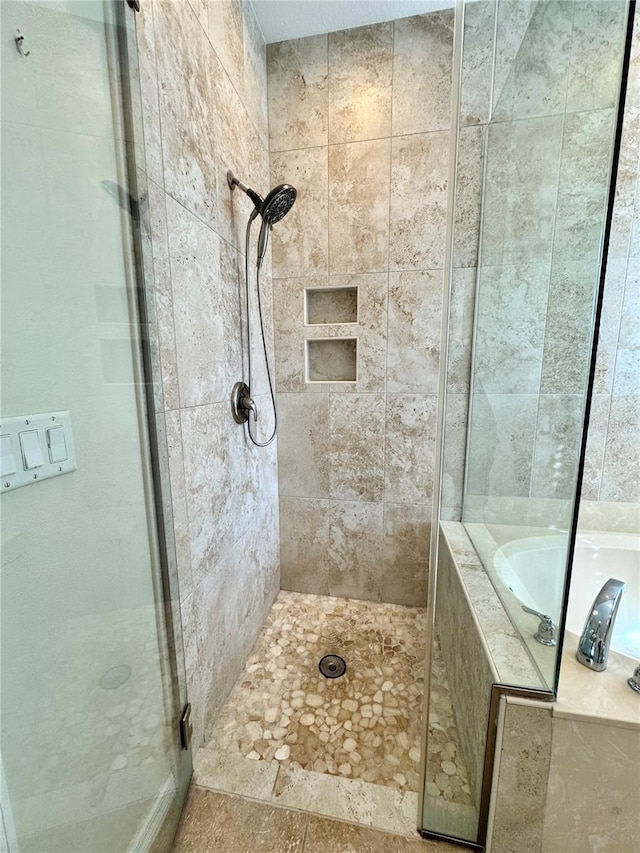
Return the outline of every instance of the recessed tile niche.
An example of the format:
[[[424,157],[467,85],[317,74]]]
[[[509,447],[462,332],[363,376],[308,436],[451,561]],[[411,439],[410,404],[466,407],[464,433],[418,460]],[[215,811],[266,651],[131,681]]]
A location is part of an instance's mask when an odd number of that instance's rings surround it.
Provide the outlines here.
[[[345,324],[358,323],[358,287],[350,287],[323,289],[316,288],[305,290],[305,324],[312,325]]]
[[[331,339],[311,339],[306,341],[306,382],[355,382],[357,378],[357,338],[333,338]]]

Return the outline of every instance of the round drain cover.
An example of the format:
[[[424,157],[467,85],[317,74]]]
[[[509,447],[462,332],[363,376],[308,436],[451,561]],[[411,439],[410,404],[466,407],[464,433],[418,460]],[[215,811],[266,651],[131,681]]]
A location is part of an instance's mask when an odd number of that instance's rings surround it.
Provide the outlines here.
[[[132,671],[131,667],[127,665],[120,665],[106,671],[102,676],[99,683],[103,689],[116,689],[125,683],[131,675]]]
[[[334,654],[330,654],[323,657],[319,663],[319,670],[324,677],[331,679],[341,677],[346,672],[347,666],[345,660],[339,656]]]

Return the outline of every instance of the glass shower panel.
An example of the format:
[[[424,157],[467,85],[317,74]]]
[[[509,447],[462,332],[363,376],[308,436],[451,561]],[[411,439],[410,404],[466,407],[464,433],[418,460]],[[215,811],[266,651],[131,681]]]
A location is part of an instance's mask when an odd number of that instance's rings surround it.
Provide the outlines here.
[[[544,2],[516,4],[500,2],[497,7],[496,39],[491,118],[487,127],[478,267],[476,277],[476,308],[463,522],[515,627],[519,630],[546,687],[553,690],[556,650],[541,642],[540,617],[524,610],[527,606],[560,625],[568,546],[580,452],[593,325],[614,137],[627,4],[620,2]]]
[[[121,64],[122,25],[131,28],[133,12],[124,4],[89,0],[1,3],[2,276],[1,409],[3,419],[23,418],[27,429],[37,426],[45,465],[49,463],[45,429],[31,415],[68,411],[77,469],[18,488],[4,487],[1,506],[2,582],[2,738],[0,744],[3,822],[9,851],[119,851],[169,848],[191,769],[190,752],[181,749],[177,724],[182,705],[179,650],[174,647],[165,623],[166,574],[162,573],[148,427],[133,245],[132,201],[127,176],[127,136],[122,103],[123,83],[133,71]],[[17,467],[23,468],[17,429],[12,438]]]

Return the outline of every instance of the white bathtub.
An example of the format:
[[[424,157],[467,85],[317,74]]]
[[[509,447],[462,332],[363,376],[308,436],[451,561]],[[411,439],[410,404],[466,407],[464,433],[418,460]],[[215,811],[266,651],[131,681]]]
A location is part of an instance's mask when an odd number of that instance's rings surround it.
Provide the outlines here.
[[[587,615],[598,592],[610,577],[626,582],[626,589],[622,596],[611,640],[611,649],[640,660],[640,535],[594,532],[583,532],[577,537],[566,627],[573,634],[581,635]],[[555,623],[559,621],[567,543],[567,535],[551,535],[518,539],[504,545],[495,553],[494,564],[498,577],[523,604],[551,616]]]

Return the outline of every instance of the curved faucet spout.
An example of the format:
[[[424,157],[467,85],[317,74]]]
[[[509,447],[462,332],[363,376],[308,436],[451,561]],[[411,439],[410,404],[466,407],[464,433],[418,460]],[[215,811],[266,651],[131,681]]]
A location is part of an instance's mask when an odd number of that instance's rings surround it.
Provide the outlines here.
[[[622,581],[610,578],[603,586],[596,598],[586,620],[576,654],[577,660],[585,666],[599,672],[606,669],[612,631],[622,595],[626,587]]]

